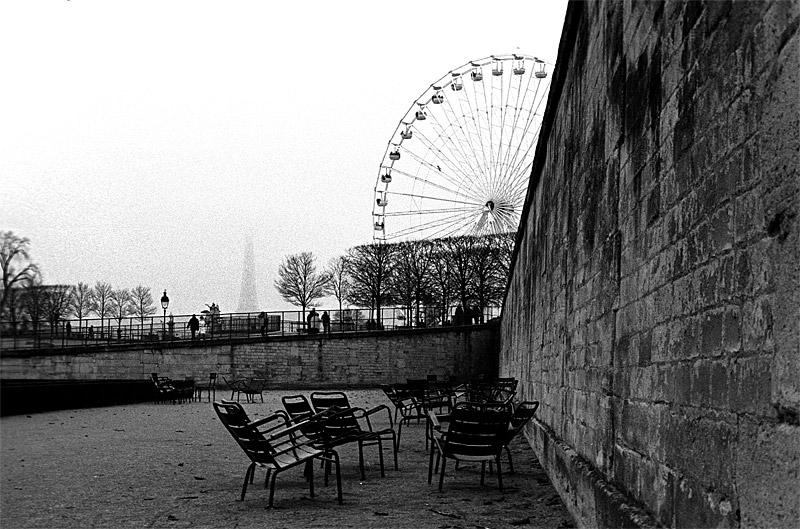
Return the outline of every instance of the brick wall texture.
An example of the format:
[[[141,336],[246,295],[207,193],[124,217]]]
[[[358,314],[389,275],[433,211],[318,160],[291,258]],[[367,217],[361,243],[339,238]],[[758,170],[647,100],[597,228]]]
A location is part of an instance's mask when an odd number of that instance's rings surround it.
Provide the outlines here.
[[[539,420],[527,434],[580,524],[587,526],[625,525],[600,497],[611,497],[643,515],[642,523],[675,527],[800,527],[800,237],[799,148],[800,84],[799,1],[615,1],[609,0],[569,4],[555,75],[517,245],[502,322],[500,372],[520,379],[521,397],[541,400]]]
[[[374,387],[414,379],[425,379],[428,374],[435,374],[441,378],[467,378],[482,374],[497,373],[499,326],[495,324],[477,326],[404,331],[395,331],[310,337],[306,336],[220,342],[177,342],[161,348],[96,348],[42,351],[32,354],[26,351],[6,352],[0,357],[0,371],[4,379],[128,380],[148,379],[153,371],[178,380],[190,376],[199,381],[206,381],[211,371],[230,378],[266,378],[269,388]],[[220,379],[217,384],[224,388],[224,382]]]

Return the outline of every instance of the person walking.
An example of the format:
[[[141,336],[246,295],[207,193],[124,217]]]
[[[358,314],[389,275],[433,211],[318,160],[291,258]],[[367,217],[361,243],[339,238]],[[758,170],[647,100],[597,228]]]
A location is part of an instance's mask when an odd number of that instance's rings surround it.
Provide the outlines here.
[[[323,328],[325,334],[330,334],[330,316],[327,311],[324,311],[321,317]]]
[[[186,326],[190,329],[191,335],[191,339],[194,340],[196,334],[200,326],[199,321],[194,313],[188,322]]]

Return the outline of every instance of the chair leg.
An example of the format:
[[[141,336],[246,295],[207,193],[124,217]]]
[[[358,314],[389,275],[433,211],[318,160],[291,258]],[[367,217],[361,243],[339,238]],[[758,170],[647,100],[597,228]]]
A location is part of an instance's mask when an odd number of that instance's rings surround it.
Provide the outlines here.
[[[510,473],[514,473],[512,458],[510,450],[508,446],[506,444],[505,448],[508,458],[509,467],[509,471]]]
[[[365,474],[364,462],[363,449],[363,443],[360,439],[358,442],[359,450],[359,464],[361,473],[361,477],[362,481],[366,479]]]
[[[481,464],[481,478],[480,482],[481,486],[483,486],[485,481],[485,477],[486,463],[484,460]]]
[[[306,464],[308,474],[310,497],[314,497],[314,487],[313,464],[313,459],[309,459]]]
[[[500,462],[500,458],[499,453],[496,458],[497,474],[500,493],[504,491],[503,486],[502,478],[502,474]]]
[[[433,465],[434,453],[435,447],[431,446],[429,457],[428,481],[429,486],[430,485],[432,481]],[[438,460],[437,463],[438,465]]]
[[[382,441],[379,437],[378,442],[379,458],[381,474],[381,477],[385,477],[384,464],[383,450],[382,445]],[[392,445],[393,443],[394,445],[394,439],[393,441]]]
[[[334,459],[336,471],[338,502],[340,505],[343,503],[342,492],[341,478],[340,471],[340,465],[338,453],[332,450],[332,454]]]
[[[245,496],[247,487],[251,479],[251,475],[255,472],[255,463],[251,463],[246,472],[243,486],[241,496],[241,500],[239,501],[244,501]]]
[[[439,483],[439,491],[442,491],[443,485],[443,478],[444,480],[446,462],[447,458],[442,456],[441,461],[441,465]]]
[[[276,480],[279,472],[276,470],[274,474],[272,476],[270,490],[270,494],[269,498],[268,507],[271,508],[273,507],[274,494],[275,490]]]
[[[395,470],[399,470],[398,463],[398,458],[397,451],[394,451],[394,468]],[[392,433],[392,439],[393,443],[392,443],[394,446],[395,442],[394,433]]]
[[[395,452],[399,451],[400,441],[402,430],[403,421],[404,419],[402,417],[398,427],[397,437],[395,443]]]

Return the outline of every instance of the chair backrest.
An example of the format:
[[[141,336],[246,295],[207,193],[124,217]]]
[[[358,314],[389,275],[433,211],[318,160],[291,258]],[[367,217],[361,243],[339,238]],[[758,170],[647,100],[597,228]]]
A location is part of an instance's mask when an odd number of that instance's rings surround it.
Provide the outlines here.
[[[483,409],[459,404],[454,409],[450,419],[443,449],[446,455],[452,455],[464,460],[482,461],[497,456],[504,445],[504,434],[508,431],[511,415],[508,411],[497,411],[493,409]]]
[[[333,407],[337,407],[343,409],[351,408],[347,395],[343,392],[335,392],[312,392],[310,397],[312,406],[316,412],[321,412]]]
[[[212,372],[209,376],[209,384],[210,386],[214,386],[216,384],[217,374]]]
[[[315,412],[307,398],[303,395],[293,395],[289,396],[283,396],[281,399],[285,410],[291,418],[293,422],[298,422],[304,420],[313,415]]]
[[[251,378],[249,382],[246,387],[247,390],[252,391],[263,391],[266,386],[266,379],[260,378]]]
[[[234,391],[238,390],[243,389],[243,382],[244,381],[240,380],[233,379],[229,381],[223,374],[222,378],[225,383],[229,388],[230,389]]]
[[[343,411],[351,408],[347,395],[343,392],[312,392],[310,396],[311,403],[316,413],[323,412],[335,408]],[[333,437],[345,436],[362,430],[356,417],[353,413],[340,413],[334,415],[324,423],[326,428]]]
[[[539,401],[524,401],[518,404],[511,418],[509,430],[514,432],[513,433],[512,437],[521,431],[525,426],[534,416],[539,406]]]
[[[220,420],[252,462],[263,463],[271,463],[274,448],[259,430],[251,422],[242,406],[237,402],[224,401],[212,403]],[[280,420],[280,416],[276,415],[274,420]]]
[[[321,422],[316,420],[304,422],[316,414],[308,399],[303,395],[282,396],[282,403],[287,414],[292,423],[300,425],[301,432],[308,438],[314,441],[320,440],[324,435],[324,428]]]

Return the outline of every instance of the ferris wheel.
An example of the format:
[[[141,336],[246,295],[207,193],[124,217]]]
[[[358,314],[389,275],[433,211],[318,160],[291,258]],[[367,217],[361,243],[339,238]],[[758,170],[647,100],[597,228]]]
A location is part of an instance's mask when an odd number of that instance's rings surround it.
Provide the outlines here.
[[[431,85],[413,103],[394,131],[380,165],[372,212],[375,239],[389,241],[446,237],[455,235],[512,232],[518,227],[547,96],[553,65],[533,56],[514,54],[492,56],[469,62],[453,70]]]

